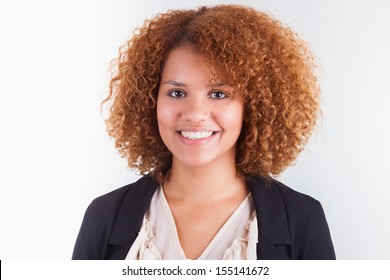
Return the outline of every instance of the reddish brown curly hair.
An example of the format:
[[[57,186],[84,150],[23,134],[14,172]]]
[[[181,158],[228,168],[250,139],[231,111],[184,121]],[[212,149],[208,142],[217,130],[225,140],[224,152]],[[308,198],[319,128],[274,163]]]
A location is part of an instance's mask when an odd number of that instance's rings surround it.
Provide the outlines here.
[[[139,170],[141,174],[151,174],[159,183],[163,181],[164,175],[171,165],[172,156],[159,135],[156,110],[157,93],[165,60],[169,52],[173,49],[189,43],[202,53],[207,63],[216,71],[216,75],[227,81],[244,99],[244,121],[241,134],[236,144],[236,159],[237,169],[247,178],[254,176],[269,177],[280,173],[295,160],[310,136],[320,111],[318,102],[320,90],[313,71],[315,67],[313,57],[306,44],[293,32],[271,16],[251,8],[235,5],[219,5],[211,7],[204,7],[194,10],[173,10],[158,15],[145,23],[119,51],[119,58],[113,61],[113,72],[110,84],[110,95],[102,102],[111,101],[110,114],[106,121],[108,134],[115,139],[115,146],[127,161],[130,168]]]

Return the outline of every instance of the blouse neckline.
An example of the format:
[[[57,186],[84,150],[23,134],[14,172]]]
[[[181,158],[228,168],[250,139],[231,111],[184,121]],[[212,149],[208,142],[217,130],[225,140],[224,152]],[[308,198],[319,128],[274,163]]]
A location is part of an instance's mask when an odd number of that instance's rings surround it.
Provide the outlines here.
[[[232,214],[223,225],[212,239],[204,250],[199,257],[193,260],[202,260],[212,249],[229,227],[240,214],[247,205],[252,202],[253,199],[250,192],[234,211]],[[181,245],[179,239],[176,225],[168,202],[165,196],[163,188],[160,186],[157,191],[165,212],[168,218],[168,220],[171,231],[172,236],[173,236],[176,249],[183,259],[192,260],[187,258]]]

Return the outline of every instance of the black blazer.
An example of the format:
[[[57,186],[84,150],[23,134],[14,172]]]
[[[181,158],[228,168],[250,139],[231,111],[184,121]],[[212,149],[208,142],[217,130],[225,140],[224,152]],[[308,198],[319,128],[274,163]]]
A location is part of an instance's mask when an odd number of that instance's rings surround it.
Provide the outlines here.
[[[267,180],[260,178],[254,178],[248,181],[254,200],[257,216],[259,234],[257,248],[257,259],[335,259],[335,254],[329,230],[321,204],[317,200],[293,190],[273,179]],[[144,216],[149,206],[152,197],[159,184],[149,176],[144,176],[136,182],[123,187],[97,198],[90,204],[85,214],[75,245],[72,259],[125,259],[130,248],[137,236],[142,224]]]

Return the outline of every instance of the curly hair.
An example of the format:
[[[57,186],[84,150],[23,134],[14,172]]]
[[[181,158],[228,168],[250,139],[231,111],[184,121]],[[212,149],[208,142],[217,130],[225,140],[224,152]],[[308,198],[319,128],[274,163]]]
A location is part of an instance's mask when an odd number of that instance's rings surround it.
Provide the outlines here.
[[[314,72],[315,68],[314,58],[306,44],[290,28],[286,27],[272,16],[249,7],[234,5],[219,5],[191,10],[171,10],[146,21],[143,26],[137,29],[131,39],[119,49],[119,57],[112,62],[113,67],[109,95],[103,102],[111,101],[109,116],[106,121],[108,134],[115,139],[115,145],[122,157],[126,158],[131,169],[138,169],[142,175],[149,174],[161,183],[172,162],[172,155],[163,142],[159,134],[156,109],[157,97],[161,75],[167,55],[174,49],[184,44],[191,44],[203,55],[207,64],[217,72],[218,77],[224,78],[244,99],[244,121],[241,133],[236,145],[236,165],[239,172],[246,178],[257,176],[268,178],[279,174],[288,166],[292,164],[310,137],[320,111],[319,104],[320,89]]]

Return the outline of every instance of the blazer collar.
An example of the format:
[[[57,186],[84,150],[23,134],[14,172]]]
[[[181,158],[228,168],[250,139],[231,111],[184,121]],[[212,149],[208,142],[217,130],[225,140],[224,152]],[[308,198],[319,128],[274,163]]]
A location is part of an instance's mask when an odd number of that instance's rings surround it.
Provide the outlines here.
[[[259,238],[262,238],[274,245],[286,245],[291,244],[289,229],[286,211],[283,199],[278,186],[279,182],[273,179],[266,179],[258,177],[249,179],[248,184],[251,190],[255,205],[257,215]]]
[[[248,180],[248,185],[251,190],[254,199],[257,215],[259,238],[265,239],[273,245],[282,244],[291,244],[286,211],[277,180],[255,177]],[[135,239],[142,224],[143,218],[148,208],[153,195],[159,184],[149,176],[145,176],[130,186],[124,198],[115,221],[109,243],[115,245],[122,245],[132,243]]]
[[[159,185],[160,184],[149,176],[144,176],[136,182],[128,187],[128,191],[125,196],[119,209],[112,231],[109,241],[110,244],[115,245],[123,245],[130,242],[133,243],[137,236],[140,228],[141,228],[144,216],[148,208],[153,195]]]

